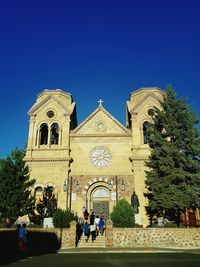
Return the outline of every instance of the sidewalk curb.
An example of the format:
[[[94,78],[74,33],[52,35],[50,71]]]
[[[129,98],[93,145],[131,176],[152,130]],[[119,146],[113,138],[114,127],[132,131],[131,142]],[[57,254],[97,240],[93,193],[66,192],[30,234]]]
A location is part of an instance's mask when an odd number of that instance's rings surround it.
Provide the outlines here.
[[[200,254],[200,250],[199,249],[189,248],[149,248],[127,249],[111,249],[107,248],[103,249],[83,249],[76,248],[74,249],[62,249],[58,251],[58,254],[94,254],[96,253],[101,254],[105,253],[106,254],[113,254],[122,253],[126,254],[135,253],[191,253]]]

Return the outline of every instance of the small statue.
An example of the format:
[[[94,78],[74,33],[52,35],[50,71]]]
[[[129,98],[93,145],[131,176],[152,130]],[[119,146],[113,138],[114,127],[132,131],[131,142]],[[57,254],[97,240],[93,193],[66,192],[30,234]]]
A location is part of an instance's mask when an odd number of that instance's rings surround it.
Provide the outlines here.
[[[131,205],[133,206],[135,213],[135,214],[139,213],[139,208],[140,204],[139,206],[139,200],[137,195],[134,190],[133,193],[131,197]]]

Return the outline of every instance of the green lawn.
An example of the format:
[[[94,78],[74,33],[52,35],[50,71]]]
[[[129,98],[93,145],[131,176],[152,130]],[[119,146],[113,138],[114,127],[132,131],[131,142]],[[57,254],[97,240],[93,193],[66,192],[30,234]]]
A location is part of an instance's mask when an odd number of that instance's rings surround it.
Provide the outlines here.
[[[200,267],[200,254],[190,253],[149,253],[131,253],[123,254],[119,253],[113,254],[109,253],[105,254],[100,253],[100,254],[89,253],[85,254],[80,253],[72,254],[51,254],[33,257],[26,258],[12,263],[8,265],[3,265],[1,266],[30,267],[66,267],[86,267],[110,267],[114,266],[119,267],[157,267],[155,266],[164,267]]]

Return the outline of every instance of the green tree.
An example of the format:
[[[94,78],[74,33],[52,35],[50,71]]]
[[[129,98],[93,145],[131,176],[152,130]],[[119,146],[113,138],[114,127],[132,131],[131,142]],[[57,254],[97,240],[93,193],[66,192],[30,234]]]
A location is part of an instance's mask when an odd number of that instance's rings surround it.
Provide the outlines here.
[[[70,222],[74,220],[77,221],[78,219],[77,215],[75,215],[73,211],[67,210],[57,209],[53,214],[53,221],[54,227],[59,228],[69,228],[70,226]]]
[[[0,160],[0,206],[1,218],[5,219],[8,223],[7,227],[12,224],[18,217],[23,215],[28,214],[34,209],[34,197],[31,196],[31,188],[34,184],[36,180],[29,180],[29,169],[24,160],[25,152],[24,150],[16,149],[11,152],[11,154],[6,158]]]
[[[42,224],[44,218],[51,217],[52,217],[55,210],[57,210],[57,200],[53,191],[53,188],[49,186],[49,187],[44,188],[42,195],[42,198],[39,199],[36,205],[36,207],[34,211],[29,217],[30,221],[37,224]]]
[[[113,226],[116,227],[134,227],[135,225],[135,216],[134,209],[129,202],[126,199],[122,199],[117,202],[116,206],[114,206],[113,210],[110,215],[111,219],[113,222]]]
[[[148,191],[146,195],[149,201],[147,211],[151,219],[155,216],[167,216],[179,225],[181,212],[185,212],[186,208],[192,207],[195,208],[200,207],[200,198],[199,194],[200,184],[200,164],[199,160],[200,150],[200,142],[199,133],[195,125],[200,121],[194,116],[196,116],[195,112],[191,111],[191,107],[185,102],[183,98],[176,99],[176,92],[169,86],[166,91],[166,95],[161,103],[162,110],[156,108],[153,116],[152,117],[153,122],[149,123],[148,132],[148,142],[151,149],[151,155],[147,163],[147,167],[149,167],[149,171],[147,171],[147,178],[146,183]]]

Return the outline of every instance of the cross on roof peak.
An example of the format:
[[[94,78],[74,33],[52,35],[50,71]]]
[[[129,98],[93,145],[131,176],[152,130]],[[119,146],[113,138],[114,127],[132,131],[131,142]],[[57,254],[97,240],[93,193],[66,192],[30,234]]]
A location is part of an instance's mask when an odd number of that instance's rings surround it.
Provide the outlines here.
[[[102,107],[103,100],[101,99],[98,101],[100,107],[101,105]]]

